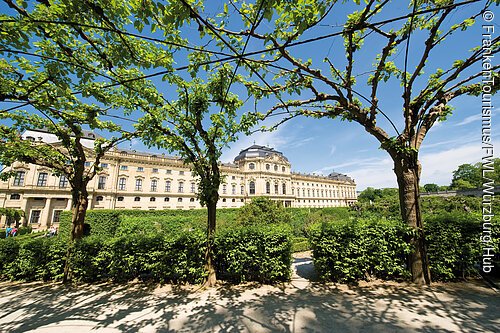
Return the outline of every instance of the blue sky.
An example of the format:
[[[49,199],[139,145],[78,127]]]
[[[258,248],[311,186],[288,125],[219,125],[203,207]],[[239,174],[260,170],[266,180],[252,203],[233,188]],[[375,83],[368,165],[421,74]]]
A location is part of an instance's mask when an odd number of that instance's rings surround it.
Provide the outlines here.
[[[282,125],[274,132],[260,132],[248,137],[240,134],[239,139],[223,152],[222,162],[231,162],[238,153],[254,143],[272,147],[282,152],[291,161],[293,171],[326,175],[333,171],[347,174],[356,180],[359,191],[369,187],[396,187],[396,181],[392,168],[392,162],[388,154],[379,148],[379,143],[358,124],[329,119],[312,119],[303,117],[294,119]],[[456,109],[447,121],[434,125],[423,144],[420,155],[423,168],[421,180],[421,184],[434,183],[441,185],[450,185],[453,170],[463,163],[475,163],[481,159],[481,97],[460,97],[451,103]],[[457,33],[435,49],[432,53],[425,71],[430,74],[437,68],[448,68],[455,60],[463,58],[470,48],[478,45],[482,40],[481,17],[474,27],[464,32]],[[314,66],[327,70],[323,61],[326,56],[339,67],[345,66],[342,38],[331,38],[292,49],[296,56],[306,59],[311,58]],[[398,82],[391,80],[381,85],[379,93],[380,108],[394,121],[398,129],[402,129],[402,89]],[[367,77],[364,73],[372,68],[376,54],[380,52],[383,45],[380,40],[368,38],[362,50],[355,55],[355,75],[359,75],[357,89],[365,95],[369,95],[369,88],[363,84]],[[340,30],[335,26],[344,21],[347,14],[356,8],[352,3],[343,5],[337,5],[336,10],[320,27],[302,38],[308,38]],[[422,51],[425,35],[417,31],[412,36],[408,61],[409,70],[414,69]],[[450,26],[468,17],[483,4],[477,3],[458,10],[445,21],[445,26]],[[393,1],[387,12],[382,14],[376,21],[411,12],[405,1]],[[185,26],[186,34],[195,45],[201,45],[202,41],[197,40],[197,25]],[[122,148],[130,148],[142,151],[148,150],[138,139],[128,144],[124,144]],[[220,10],[222,1],[209,4],[214,8],[207,8],[204,16],[210,16]],[[263,113],[277,101],[271,99],[259,103],[258,107]],[[401,49],[394,57],[394,61],[401,67],[404,60],[404,53]],[[379,116],[379,125],[393,135],[387,122]],[[500,133],[493,132],[493,142],[497,148],[500,143]],[[246,103],[240,112],[253,111],[253,103]],[[415,85],[416,91],[426,82],[425,75]],[[495,124],[500,108],[496,108],[493,119],[493,129],[498,128]],[[250,43],[248,50],[260,49],[260,45]],[[264,21],[263,29],[271,28],[272,23]],[[481,70],[479,63],[472,69],[475,73]],[[265,124],[270,125],[278,119],[268,119]],[[492,104],[500,106],[498,96]],[[242,92],[241,88],[235,87],[235,92]],[[5,10],[5,4],[1,4],[0,9]],[[165,89],[164,94],[168,97],[169,91]],[[496,25],[496,29],[500,34],[500,27]]]

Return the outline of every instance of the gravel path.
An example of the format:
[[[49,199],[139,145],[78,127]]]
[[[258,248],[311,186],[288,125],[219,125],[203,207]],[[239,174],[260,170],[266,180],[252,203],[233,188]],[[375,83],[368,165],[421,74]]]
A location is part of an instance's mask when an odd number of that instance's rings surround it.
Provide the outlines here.
[[[213,332],[429,332],[497,332],[500,325],[500,298],[498,293],[479,282],[438,284],[420,289],[409,285],[389,282],[362,283],[358,286],[352,286],[314,282],[315,276],[310,257],[306,255],[297,255],[294,264],[294,274],[290,283],[274,286],[251,284],[235,286],[222,285],[208,290],[200,290],[195,286],[151,286],[140,283],[84,285],[69,288],[59,284],[29,283],[0,283],[0,332]]]

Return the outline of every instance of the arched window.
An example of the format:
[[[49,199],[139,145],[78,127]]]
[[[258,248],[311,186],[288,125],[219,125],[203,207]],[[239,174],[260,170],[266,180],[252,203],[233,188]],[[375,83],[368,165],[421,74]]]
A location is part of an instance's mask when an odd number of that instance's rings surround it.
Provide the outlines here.
[[[282,194],[286,194],[286,183],[283,183],[282,186]]]
[[[221,201],[226,202],[226,198],[222,198],[224,199]]]
[[[274,165],[274,171],[278,171],[278,165]]]
[[[235,200],[233,197],[232,202],[236,202],[236,198]]]
[[[124,197],[122,196],[118,197],[117,196],[117,201],[124,201]]]
[[[142,179],[138,178],[137,180],[136,178],[135,190],[138,191],[142,191]]]
[[[253,181],[252,180],[249,184],[249,194],[251,195],[255,195],[255,182]]]
[[[250,163],[249,165],[249,169],[252,170],[256,169],[255,168],[255,164],[254,163]]]
[[[178,191],[179,193],[183,193],[184,188],[184,184],[183,182],[179,182],[178,187]]]
[[[283,174],[286,170],[286,169],[283,165],[282,170]]]
[[[118,187],[119,190],[125,190],[126,188],[126,181],[127,179],[123,177],[121,178],[119,178],[119,182]]]
[[[178,202],[182,202],[182,198],[178,198]]]
[[[103,196],[97,196],[96,199],[97,202],[103,201]]]
[[[150,197],[150,202],[155,202],[156,200],[156,198],[154,197]]]
[[[270,194],[271,192],[271,187],[270,182],[266,182],[266,194]]]
[[[165,197],[164,200],[165,202],[169,202],[169,197]]]
[[[195,198],[190,198],[190,202],[195,202]]]
[[[270,164],[266,164],[266,166],[265,164],[266,170],[270,170]]]
[[[276,184],[274,186],[275,194],[279,194],[279,187],[278,183],[274,183]]]
[[[141,198],[139,197],[135,197],[134,200],[135,201],[137,202],[141,200]]]
[[[157,187],[158,181],[156,179],[152,179],[151,182],[151,192],[155,192],[157,191]]]

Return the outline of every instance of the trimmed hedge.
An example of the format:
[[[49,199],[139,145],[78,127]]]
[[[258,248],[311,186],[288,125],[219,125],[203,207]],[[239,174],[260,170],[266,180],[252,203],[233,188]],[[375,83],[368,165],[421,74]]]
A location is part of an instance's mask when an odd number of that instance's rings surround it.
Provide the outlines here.
[[[204,264],[205,244],[205,235],[201,231],[195,230],[174,235],[152,235],[135,234],[117,237],[88,236],[76,242],[72,251],[72,267],[74,279],[83,282],[92,282],[112,280],[119,282],[128,281],[136,278],[158,282],[185,283],[200,283],[205,276]],[[255,281],[270,283],[287,280],[290,276],[291,244],[287,231],[253,228],[218,234],[216,240],[216,256],[220,262],[217,271],[219,278],[234,282]],[[21,243],[12,239],[0,240],[0,276],[14,280],[59,280],[62,276],[67,243],[61,237],[32,239]]]
[[[116,231],[121,222],[120,211],[114,210],[88,210],[85,217],[85,224],[88,224],[89,234],[97,236],[112,237]],[[71,211],[63,211],[60,216],[59,234],[69,237],[71,230],[71,219],[72,215]]]
[[[409,253],[410,248],[405,240],[410,234],[410,230],[400,222],[389,220],[370,220],[345,221],[334,223],[326,223],[311,229],[310,240],[313,251],[314,264],[320,278],[324,280],[343,282],[351,282],[367,278],[369,276],[385,279],[392,278],[405,278],[408,274],[405,263],[405,254]]]
[[[289,280],[291,273],[291,240],[288,231],[280,227],[250,227],[223,231],[217,235],[215,242],[216,250],[216,255],[217,273],[221,279],[237,283],[247,281],[256,281],[264,283],[270,283]]]
[[[410,275],[406,262],[407,255],[411,249],[406,242],[412,231],[398,220],[370,219],[363,219],[352,221],[343,221],[339,223],[327,223],[319,224],[312,228],[310,241],[313,249],[314,263],[320,277],[324,280],[344,282],[352,282],[372,276],[383,279],[404,278]],[[425,221],[426,240],[432,279],[436,281],[451,281],[476,274],[481,257],[483,245],[480,238],[481,234],[481,216],[477,214],[455,212],[449,213],[443,212],[439,215],[426,215]],[[500,224],[495,219],[492,223],[492,237],[495,254],[499,251]]]
[[[438,216],[429,216],[425,218],[426,226],[426,239],[430,264],[431,274],[434,280],[448,281],[476,274],[477,268],[477,263],[481,261],[482,251],[484,246],[480,238],[482,230],[482,219],[480,214],[462,213],[453,212],[451,213],[443,213]],[[492,236],[494,249],[494,253],[498,254],[499,246],[499,228],[500,226],[496,220],[492,220],[492,227],[493,231]]]

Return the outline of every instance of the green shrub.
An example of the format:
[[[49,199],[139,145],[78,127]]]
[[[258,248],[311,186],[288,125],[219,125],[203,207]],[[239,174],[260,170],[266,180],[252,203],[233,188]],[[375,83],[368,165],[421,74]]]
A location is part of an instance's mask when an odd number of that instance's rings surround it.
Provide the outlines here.
[[[3,274],[13,280],[20,280],[27,281],[42,280],[44,281],[57,279],[61,277],[63,271],[64,261],[66,250],[65,242],[57,239],[38,238],[19,243],[18,255],[9,266],[4,269]]]
[[[118,282],[128,281],[137,278],[144,280],[150,280],[158,282],[169,282],[176,283],[189,282],[194,283],[201,282],[204,276],[204,269],[203,265],[204,251],[203,235],[195,232],[181,234],[174,237],[166,237],[162,235],[149,236],[138,234],[112,238],[105,238],[94,236],[86,237],[76,243],[72,258],[72,267],[75,279],[86,282],[93,282],[111,279]]]
[[[10,270],[10,268],[13,264],[18,256],[20,244],[14,238],[10,237],[9,238],[0,240],[0,277],[4,278],[7,277],[6,272]]]
[[[443,213],[439,216],[427,216],[425,220],[426,238],[431,274],[434,280],[440,280],[447,281],[465,277],[476,274],[477,265],[481,260],[483,245],[480,240],[482,224],[481,215],[477,214],[452,212],[453,213]],[[495,238],[496,247],[498,250],[498,237]],[[494,228],[498,231],[498,223],[494,223]]]
[[[254,225],[284,224],[289,224],[291,220],[290,214],[277,202],[265,197],[257,197],[252,199],[252,201],[241,208],[238,213],[237,221],[243,225],[249,226]]]
[[[410,248],[406,241],[411,230],[400,222],[389,220],[364,219],[355,221],[351,220],[333,223],[326,223],[311,229],[311,235],[310,240],[313,253],[315,267],[321,279],[342,282],[352,282],[372,276],[384,279],[406,277],[408,273],[405,263],[405,255],[409,252]]]
[[[216,255],[217,273],[219,278],[237,283],[245,281],[256,281],[264,283],[271,283],[279,281],[286,281],[290,278],[291,252],[291,244],[289,231],[281,227],[262,227],[252,226],[220,232],[216,238]]]
[[[292,239],[292,252],[302,252],[307,251],[311,249],[308,239],[304,237],[296,237]]]
[[[89,231],[91,235],[107,237],[113,237],[121,221],[120,215],[120,211],[116,210],[88,210],[85,217],[85,223],[89,225],[90,230]],[[69,237],[71,230],[71,218],[72,216],[70,211],[63,211],[60,217],[59,234],[65,237]]]

